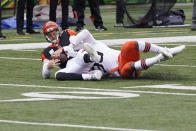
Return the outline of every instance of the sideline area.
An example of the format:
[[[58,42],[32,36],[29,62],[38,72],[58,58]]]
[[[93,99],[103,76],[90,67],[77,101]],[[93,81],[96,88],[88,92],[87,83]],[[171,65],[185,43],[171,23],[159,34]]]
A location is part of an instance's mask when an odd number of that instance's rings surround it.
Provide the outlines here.
[[[128,41],[137,40],[139,40],[149,42],[156,44],[164,43],[181,42],[196,42],[196,36],[179,36],[175,37],[164,37],[148,38],[144,38],[128,39],[114,39],[98,40],[106,44],[107,45],[111,46],[112,45],[121,45]],[[14,44],[0,44],[0,50],[15,50],[30,49],[34,49],[45,48],[51,44],[49,43],[44,42],[42,43],[30,43]]]

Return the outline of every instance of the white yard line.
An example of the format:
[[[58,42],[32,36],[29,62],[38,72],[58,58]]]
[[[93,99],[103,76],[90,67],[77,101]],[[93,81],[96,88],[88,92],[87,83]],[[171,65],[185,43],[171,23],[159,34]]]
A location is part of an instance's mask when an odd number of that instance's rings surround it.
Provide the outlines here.
[[[0,100],[1,103],[12,102],[26,102],[39,101],[43,101],[54,100],[56,99],[42,98],[26,98],[22,99],[16,99],[4,100]]]
[[[156,94],[161,94],[165,95],[163,94],[174,95],[183,95],[192,96],[196,96],[196,94],[184,93],[175,93],[165,92],[161,92],[145,91],[141,91],[129,90],[125,90],[109,89],[104,89],[90,88],[74,87],[63,87],[49,86],[33,85],[28,85],[12,84],[0,84],[0,86],[5,86],[18,87],[22,87],[39,88],[48,88],[53,89],[51,88],[56,89],[72,89],[81,90],[102,91],[119,92],[130,92],[139,93]],[[196,88],[195,86],[181,86],[180,84],[171,84],[169,87],[169,84],[167,84],[164,86],[167,86],[167,89],[176,89],[174,88],[181,90],[185,90],[186,87],[187,87],[188,90],[195,90]],[[153,87],[159,88],[159,87],[160,86],[152,85],[151,88],[155,88]],[[136,86],[131,87],[134,88],[140,88],[142,87]],[[164,88],[163,87],[163,84],[160,88]],[[150,86],[151,85],[146,86],[149,88]],[[179,86],[178,88],[175,86]],[[124,86],[123,88],[125,88]]]
[[[172,67],[186,67],[191,68],[189,67],[193,68],[196,68],[196,66],[184,65],[174,65],[162,64],[156,64],[154,65],[159,66]]]
[[[128,89],[135,88],[146,88],[161,89],[170,89],[185,90],[192,90],[196,91],[196,86],[184,86],[177,84],[166,84],[162,85],[146,85],[142,86],[128,87],[120,87],[123,88],[127,88],[125,89],[130,88]]]
[[[145,41],[150,42],[156,44],[164,43],[181,42],[186,42],[184,43],[191,42],[196,42],[196,36],[179,36],[175,37],[164,37],[148,38],[142,38],[126,39],[112,39],[102,40],[98,40],[106,44],[107,45],[121,45],[128,41],[137,40]],[[51,44],[45,42],[43,43],[31,43],[15,44],[0,44],[0,50],[15,50],[30,49],[45,48],[49,45]]]
[[[22,58],[8,57],[0,57],[0,59],[14,60],[30,60],[41,61],[41,59],[27,58]]]
[[[61,87],[47,86],[33,85],[29,85],[9,84],[0,84],[1,88],[14,87],[41,88],[60,89],[65,89],[65,91],[57,91],[35,92],[26,92],[21,94],[22,96],[26,96],[26,98],[22,98],[6,99],[2,99],[1,98],[0,103],[17,102],[24,102],[43,101],[57,100],[72,99],[76,99],[85,100],[92,99],[90,100],[101,99],[129,99],[133,97],[139,97],[141,93],[142,94],[148,94],[167,95],[186,96],[196,96],[196,94],[186,93],[172,92],[165,92],[151,91],[131,90],[129,89],[136,88],[157,88],[164,89],[183,90],[189,90],[194,91],[196,90],[196,86],[183,86],[179,84],[175,84],[155,85],[138,86],[126,87],[119,87],[122,88],[127,88],[126,90],[112,89],[107,89],[91,88],[71,87]],[[89,94],[92,96],[84,96],[84,94]],[[99,94],[99,96],[93,96],[97,94]]]
[[[0,123],[6,123],[15,124],[30,125],[46,126],[50,126],[63,127],[79,128],[94,129],[106,130],[121,131],[155,131],[153,130],[137,129],[121,128],[107,127],[97,126],[81,125],[70,124],[64,123],[65,124],[53,123],[48,123],[32,122],[18,121],[10,120],[0,120]]]
[[[183,42],[185,43],[190,42],[196,42],[196,36],[179,36],[175,37],[164,37],[148,38],[143,38],[127,39],[115,39],[101,40],[99,40],[103,42],[107,45],[121,45],[128,41],[137,40],[145,41],[148,42],[156,44],[165,43]]]

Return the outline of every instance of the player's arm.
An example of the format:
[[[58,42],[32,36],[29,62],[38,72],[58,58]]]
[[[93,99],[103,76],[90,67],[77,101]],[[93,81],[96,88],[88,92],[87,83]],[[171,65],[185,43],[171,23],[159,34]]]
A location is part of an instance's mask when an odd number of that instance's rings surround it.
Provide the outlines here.
[[[54,59],[50,60],[46,59],[44,60],[43,61],[42,76],[45,80],[46,79],[50,78],[51,70],[52,68],[60,66],[58,65],[60,64],[58,59]]]

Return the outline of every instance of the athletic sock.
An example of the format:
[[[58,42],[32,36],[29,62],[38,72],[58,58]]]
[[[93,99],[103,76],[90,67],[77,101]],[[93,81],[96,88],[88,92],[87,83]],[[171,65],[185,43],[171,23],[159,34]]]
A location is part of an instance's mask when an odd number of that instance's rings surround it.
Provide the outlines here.
[[[160,49],[163,48],[154,44],[148,43],[150,42],[138,41],[139,51],[145,52],[149,52],[160,53]]]
[[[157,63],[160,62],[160,61],[162,58],[163,57],[162,54],[160,54],[154,57],[140,60],[136,62],[135,62],[134,66],[136,70],[145,70]]]

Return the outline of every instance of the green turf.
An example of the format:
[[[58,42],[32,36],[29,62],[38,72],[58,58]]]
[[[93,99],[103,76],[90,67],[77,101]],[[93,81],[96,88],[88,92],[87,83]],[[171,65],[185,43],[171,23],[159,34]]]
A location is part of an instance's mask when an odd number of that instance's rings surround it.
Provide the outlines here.
[[[0,59],[0,100],[23,99],[29,98],[31,97],[22,96],[21,93],[38,92],[51,92],[58,91],[63,93],[57,95],[64,95],[64,92],[74,91],[78,91],[82,92],[86,91],[91,92],[96,92],[92,89],[100,89],[100,91],[111,92],[118,90],[121,92],[127,93],[131,91],[143,91],[143,93],[136,92],[136,94],[140,94],[140,97],[116,99],[87,100],[71,99],[62,99],[47,101],[17,102],[0,102],[0,120],[8,120],[30,122],[80,125],[104,127],[123,128],[134,129],[159,130],[164,131],[196,131],[196,96],[161,94],[153,94],[154,92],[171,93],[175,93],[196,94],[196,90],[157,89],[153,88],[134,88],[132,89],[120,87],[130,87],[147,85],[180,84],[184,86],[194,86],[196,89],[196,56],[195,52],[196,48],[195,43],[166,43],[171,45],[167,47],[175,47],[171,44],[183,44],[187,45],[186,51],[176,56],[174,59],[162,62],[159,64],[170,65],[186,65],[189,67],[169,67],[156,65],[145,71],[144,71],[139,79],[132,80],[117,78],[107,78],[102,81],[56,81],[54,78],[54,74],[57,69],[52,72],[52,79],[43,80],[41,75],[42,65],[41,60],[18,60]],[[196,35],[196,32],[190,31],[190,28],[162,28],[140,29],[135,29],[113,28],[115,17],[114,9],[103,9],[102,12],[105,25],[109,30],[105,32],[95,32],[93,26],[86,26],[93,34],[97,39],[138,38],[172,36],[183,36]],[[100,131],[100,129],[66,127],[31,125],[4,123],[0,122],[0,131],[49,131],[89,131],[93,130]],[[24,40],[12,40],[15,39],[21,39],[14,35],[16,30],[2,30],[8,37],[8,39],[4,41],[0,41],[1,44],[39,42],[45,42],[44,36],[34,35],[26,35]],[[40,48],[34,51],[20,51],[6,50],[0,51],[0,57],[30,58],[39,59],[41,50]],[[191,24],[192,6],[184,7],[188,18],[185,22]],[[101,95],[81,94],[83,95],[67,93],[66,95],[83,96],[94,96],[101,97]],[[144,58],[153,56],[156,54],[150,53],[142,53],[141,57]],[[23,86],[3,85],[1,84],[10,84],[25,85]],[[68,89],[60,88],[62,89],[56,87],[77,87]],[[52,88],[44,88],[40,86],[49,86]],[[85,90],[78,87],[88,88]],[[113,47],[111,48],[119,49],[119,47]]]

